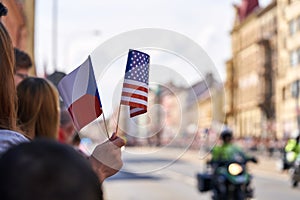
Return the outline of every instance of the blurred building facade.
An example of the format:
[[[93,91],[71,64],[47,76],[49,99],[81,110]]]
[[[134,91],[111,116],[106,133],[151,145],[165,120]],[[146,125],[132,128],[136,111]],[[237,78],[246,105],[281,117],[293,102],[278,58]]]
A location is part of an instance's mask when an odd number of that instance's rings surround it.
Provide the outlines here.
[[[233,128],[237,136],[266,136],[271,134],[275,134],[273,129],[276,117],[275,112],[275,90],[276,84],[275,82],[277,66],[277,13],[276,0],[263,9],[260,8],[257,0],[243,0],[241,4],[235,7],[236,15],[234,24],[231,32],[232,46],[232,58],[226,64],[227,78],[225,83],[226,91],[226,101],[225,105],[226,121],[229,126]]]
[[[148,112],[135,118],[129,118],[129,111],[127,106],[122,106],[119,118],[119,131],[120,135],[125,135],[129,145],[142,145],[147,144],[151,146],[158,146],[162,145],[167,146],[192,146],[195,142],[197,138],[218,126],[224,122],[225,116],[223,111],[224,97],[224,88],[221,82],[218,82],[210,72],[202,80],[189,87],[180,86],[170,82],[150,87],[148,94]],[[116,122],[118,117],[118,112],[117,108],[109,121]],[[195,144],[198,149],[200,144]],[[115,124],[108,126],[115,127]]]
[[[218,82],[211,73],[207,73],[203,81],[202,80],[196,83],[189,89],[187,97],[187,114],[188,112],[187,119],[190,123],[197,119],[197,132],[204,133],[213,128],[218,124],[222,124],[225,118],[223,110],[224,98],[224,92],[222,83]]]
[[[260,8],[257,0],[243,0],[240,6],[235,6],[236,18],[231,32],[232,46],[232,58],[227,61],[226,66],[227,76],[225,84],[226,92],[226,102],[224,108],[226,115],[226,121],[236,132],[240,136],[251,136],[274,137],[282,138],[288,136],[300,127],[299,91],[300,83],[300,1],[296,0],[274,0],[265,8]]]
[[[163,86],[160,86],[161,90],[160,95],[160,102],[162,107],[161,111],[163,112],[163,117],[161,120],[161,124],[165,124],[163,126],[164,128],[162,134],[162,139],[167,142],[178,136],[182,137],[182,133],[186,130],[183,130],[183,127],[185,127],[184,122],[184,113],[186,102],[185,103],[186,97],[185,87],[181,87],[174,85],[171,81]]]
[[[34,64],[34,20],[35,4],[35,0],[2,0],[3,5],[7,6],[8,11],[7,16],[2,17],[2,20],[6,27],[12,39],[13,45],[29,54]],[[30,73],[35,76],[35,67],[32,67]]]
[[[299,91],[300,69],[300,1],[296,0],[277,0],[278,7],[277,11],[278,17],[278,65],[278,70],[276,98],[276,109],[278,114],[277,117],[277,130],[278,134],[282,135],[287,136],[295,130],[299,129],[299,125],[300,121],[299,116]]]

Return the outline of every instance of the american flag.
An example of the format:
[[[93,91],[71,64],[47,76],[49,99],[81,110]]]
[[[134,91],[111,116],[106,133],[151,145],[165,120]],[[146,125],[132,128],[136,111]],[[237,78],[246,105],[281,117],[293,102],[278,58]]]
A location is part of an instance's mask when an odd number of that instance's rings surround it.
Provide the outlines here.
[[[130,118],[147,112],[148,93],[149,71],[149,65],[150,57],[148,54],[135,50],[129,50],[126,68],[123,86],[121,100],[121,104],[130,106]]]

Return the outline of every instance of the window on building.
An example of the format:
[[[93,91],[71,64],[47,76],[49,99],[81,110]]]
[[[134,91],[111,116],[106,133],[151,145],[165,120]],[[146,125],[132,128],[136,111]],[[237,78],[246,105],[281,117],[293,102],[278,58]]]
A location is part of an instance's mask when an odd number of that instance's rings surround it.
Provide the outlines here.
[[[297,24],[295,19],[291,20],[289,23],[289,27],[290,35],[294,35],[296,33],[297,29]]]
[[[285,101],[286,97],[286,87],[283,87],[282,90],[282,100]]]
[[[294,67],[298,64],[298,58],[297,51],[293,50],[295,51],[291,51],[290,54],[290,64],[293,68]]]
[[[294,81],[291,85],[291,94],[293,98],[294,96],[294,98],[299,96],[299,91],[300,81],[298,80]]]
[[[297,25],[297,31],[300,31],[300,16],[298,16],[296,20],[296,25],[297,23],[296,27]]]

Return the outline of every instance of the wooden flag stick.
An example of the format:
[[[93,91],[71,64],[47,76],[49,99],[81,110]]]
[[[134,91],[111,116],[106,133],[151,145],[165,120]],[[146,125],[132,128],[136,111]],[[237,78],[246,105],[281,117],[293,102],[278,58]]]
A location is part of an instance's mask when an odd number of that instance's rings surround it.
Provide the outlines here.
[[[108,137],[108,140],[110,138],[108,130],[105,116],[104,111],[102,107],[102,104],[101,106],[103,117],[104,124],[107,137]],[[99,96],[100,96],[100,95],[99,94]]]
[[[117,118],[117,123],[116,127],[115,136],[117,136],[119,121],[121,108],[122,96],[122,92],[121,90],[121,94],[119,106]],[[124,88],[124,83],[125,77],[123,79],[123,86]]]
[[[105,116],[103,111],[103,118],[106,132],[108,139],[110,138],[107,126]]]
[[[121,107],[121,100],[120,102],[118,112],[117,119],[117,123],[116,128],[115,135],[117,135],[119,122],[120,115]]]

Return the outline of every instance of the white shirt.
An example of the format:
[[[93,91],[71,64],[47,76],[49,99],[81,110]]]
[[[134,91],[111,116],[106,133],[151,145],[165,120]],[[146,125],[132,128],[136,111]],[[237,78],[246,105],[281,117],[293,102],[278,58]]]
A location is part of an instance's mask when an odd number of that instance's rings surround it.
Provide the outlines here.
[[[19,133],[14,131],[2,129],[0,129],[0,156],[4,153],[10,148],[21,143],[25,142],[29,142],[29,138],[28,140],[26,137]]]

